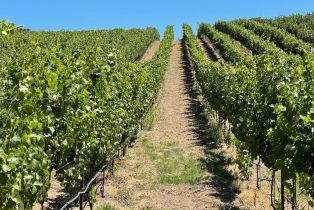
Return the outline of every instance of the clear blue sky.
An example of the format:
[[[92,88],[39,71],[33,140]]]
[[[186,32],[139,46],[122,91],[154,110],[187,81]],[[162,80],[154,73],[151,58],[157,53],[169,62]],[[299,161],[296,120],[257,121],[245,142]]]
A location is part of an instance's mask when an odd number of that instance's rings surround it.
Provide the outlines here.
[[[229,20],[240,17],[254,17],[258,16],[265,17],[273,17],[281,15],[289,15],[295,13],[305,14],[314,11],[314,0],[228,0],[195,0],[191,1],[177,0],[86,0],[24,0],[3,0],[1,3],[0,19],[8,19],[17,24],[35,30],[61,30],[59,29],[74,30],[120,28],[155,26],[162,34],[167,24],[175,25],[176,33],[176,37],[181,37],[181,27],[182,23],[190,23],[195,30],[199,22],[206,22],[213,23],[218,20]]]

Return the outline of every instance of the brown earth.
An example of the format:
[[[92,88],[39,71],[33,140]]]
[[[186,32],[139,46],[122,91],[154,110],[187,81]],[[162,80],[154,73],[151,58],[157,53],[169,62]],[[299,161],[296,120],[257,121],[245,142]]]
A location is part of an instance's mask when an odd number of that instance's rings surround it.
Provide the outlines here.
[[[200,112],[196,113],[197,99],[191,97],[191,84],[187,84],[188,79],[185,73],[184,68],[182,49],[180,41],[173,42],[173,50],[170,57],[168,70],[165,76],[164,84],[159,96],[157,104],[158,110],[151,130],[142,132],[139,141],[134,148],[131,149],[126,160],[122,164],[117,171],[114,179],[110,180],[106,186],[107,192],[104,202],[109,204],[116,209],[141,209],[149,207],[156,209],[203,209],[221,206],[222,202],[214,195],[219,193],[214,188],[204,182],[196,185],[186,184],[173,185],[161,184],[156,188],[149,186],[152,184],[150,180],[146,181],[138,178],[143,169],[152,176],[156,176],[156,171],[147,157],[137,154],[142,154],[141,139],[148,139],[155,148],[159,148],[163,143],[170,142],[174,142],[183,152],[184,156],[198,160],[204,157],[204,146],[200,145],[199,138],[200,126],[197,122],[197,116]],[[117,194],[122,189],[127,189],[132,192],[127,201],[120,200]],[[138,184],[143,186],[139,189]],[[205,175],[210,177],[210,174]]]
[[[152,42],[140,60],[141,63],[143,63],[147,61],[151,60],[156,53],[159,48],[160,44],[160,41],[155,41],[153,42]]]
[[[203,35],[199,40],[198,38],[198,42],[204,51],[206,56],[212,60],[215,61],[219,61],[221,64],[226,65],[226,62],[220,54],[218,49],[211,43],[207,37]]]
[[[109,179],[106,184],[106,194],[104,199],[98,200],[97,207],[107,206],[113,209],[233,209],[270,209],[268,201],[259,203],[259,199],[265,200],[263,194],[255,191],[254,182],[240,182],[231,172],[235,166],[232,156],[234,152],[226,147],[219,146],[212,138],[204,112],[204,107],[193,82],[193,76],[186,66],[182,43],[175,40],[163,86],[159,94],[157,102],[157,112],[151,131],[142,131],[137,143],[129,152],[125,160],[121,162],[113,178]],[[180,152],[179,158],[183,159],[187,158],[199,163],[203,172],[196,182],[192,183],[169,184],[158,181],[159,177],[162,176],[156,167],[156,163],[149,158],[156,152],[157,158],[162,156],[164,145],[176,145]],[[147,152],[143,142],[147,141],[152,149]],[[156,160],[158,165],[163,160]],[[180,173],[179,166],[176,172]]]
[[[240,41],[233,39],[233,40],[239,48],[243,49],[247,55],[248,56],[253,56],[253,55],[252,51],[240,42]],[[232,39],[230,36],[229,37]]]

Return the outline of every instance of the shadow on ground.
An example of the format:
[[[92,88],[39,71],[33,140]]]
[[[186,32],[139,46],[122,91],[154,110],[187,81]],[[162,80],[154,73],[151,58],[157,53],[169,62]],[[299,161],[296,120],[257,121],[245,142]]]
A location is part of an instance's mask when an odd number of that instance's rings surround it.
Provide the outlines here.
[[[50,210],[61,209],[64,204],[70,199],[71,199],[71,196],[65,193],[65,194],[57,196],[56,198],[52,199],[48,199],[48,205],[47,210]]]
[[[188,96],[188,100],[189,107],[186,113],[189,117],[191,121],[192,130],[195,135],[197,140],[197,144],[205,146],[204,152],[207,156],[199,161],[213,176],[205,180],[204,184],[208,185],[214,188],[217,191],[212,196],[218,197],[222,202],[228,203],[232,203],[236,198],[239,193],[239,189],[233,186],[233,182],[236,178],[226,169],[228,165],[230,165],[232,160],[229,158],[227,158],[213,138],[210,132],[210,128],[206,117],[204,113],[204,108],[202,104],[199,99],[199,93],[195,89],[194,78],[189,61],[185,47],[182,40],[181,46],[183,53],[183,61],[185,85],[185,92]],[[221,208],[223,209],[237,209],[239,208],[227,205]]]
[[[214,61],[218,61],[219,60],[215,54],[214,53],[213,49],[210,48],[206,43],[203,38],[200,38],[199,41],[205,51],[206,54],[208,58],[209,58]]]
[[[68,201],[74,197],[74,194],[69,193],[64,190],[62,190],[62,194],[54,198],[48,198],[47,204],[48,203],[46,210],[52,210],[61,209]],[[83,195],[83,203],[84,209],[90,207],[88,197],[85,195]],[[72,203],[71,203],[67,209],[79,208],[79,199],[77,199]],[[96,192],[99,193],[99,190]],[[99,184],[96,185],[99,186]]]

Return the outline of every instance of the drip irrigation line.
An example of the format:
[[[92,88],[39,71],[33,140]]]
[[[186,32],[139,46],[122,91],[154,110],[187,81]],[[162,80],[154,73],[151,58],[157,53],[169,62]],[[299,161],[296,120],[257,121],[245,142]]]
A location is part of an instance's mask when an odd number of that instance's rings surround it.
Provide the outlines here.
[[[64,210],[71,204],[76,200],[80,198],[79,197],[87,192],[90,186],[98,176],[99,174],[108,168],[108,163],[107,163],[101,167],[94,175],[89,181],[76,195],[76,196],[71,199],[65,204],[63,206],[60,210]],[[117,152],[113,154],[109,162],[115,158],[117,156],[118,152]]]

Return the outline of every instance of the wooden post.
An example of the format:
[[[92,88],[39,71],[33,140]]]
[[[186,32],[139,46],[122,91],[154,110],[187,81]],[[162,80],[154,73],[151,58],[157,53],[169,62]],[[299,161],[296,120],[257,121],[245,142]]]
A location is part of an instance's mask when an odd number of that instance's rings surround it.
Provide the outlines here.
[[[261,177],[260,170],[260,155],[258,158],[258,163],[256,164],[257,178],[257,188],[259,191],[261,187],[260,184],[260,175]]]

